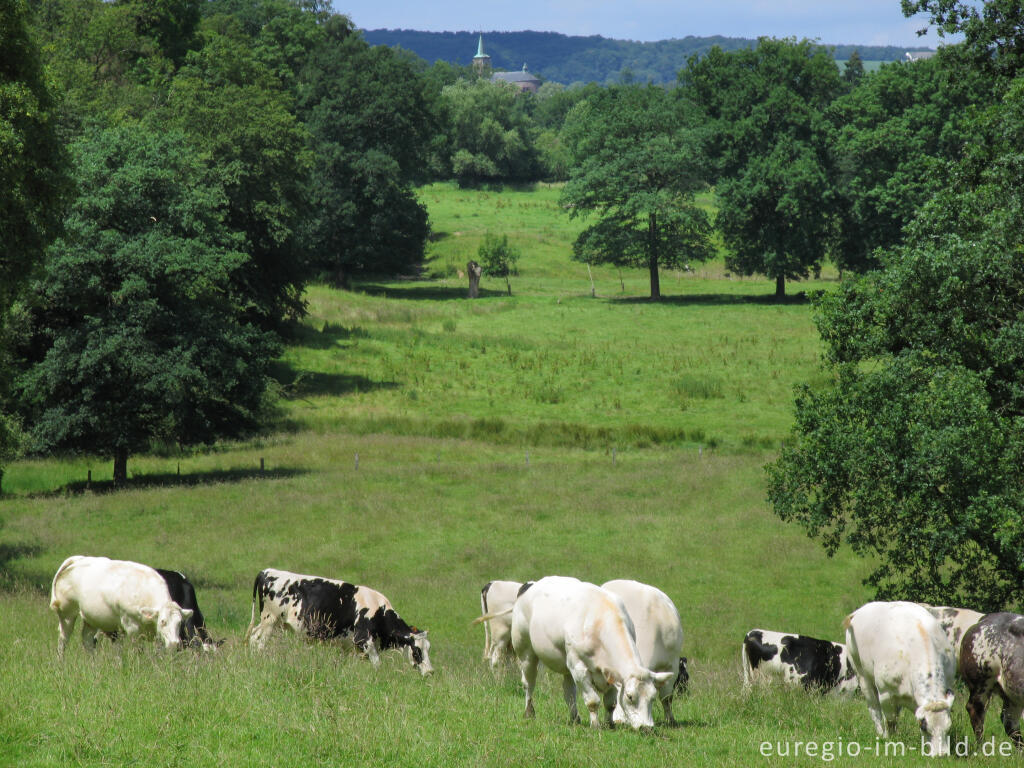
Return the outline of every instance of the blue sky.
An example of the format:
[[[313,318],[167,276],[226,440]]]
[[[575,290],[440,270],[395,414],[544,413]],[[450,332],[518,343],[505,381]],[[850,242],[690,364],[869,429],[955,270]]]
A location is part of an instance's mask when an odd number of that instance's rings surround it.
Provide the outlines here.
[[[826,44],[918,46],[935,47],[939,40],[933,30],[919,39],[916,30],[927,26],[927,17],[903,18],[899,0],[669,0],[507,0],[497,1],[440,0],[413,2],[406,0],[333,0],[334,10],[349,15],[358,27],[366,29],[412,29],[426,31],[549,31],[572,35],[601,35],[609,38],[649,41],[696,36],[717,35],[754,38],[760,35],[817,39]]]

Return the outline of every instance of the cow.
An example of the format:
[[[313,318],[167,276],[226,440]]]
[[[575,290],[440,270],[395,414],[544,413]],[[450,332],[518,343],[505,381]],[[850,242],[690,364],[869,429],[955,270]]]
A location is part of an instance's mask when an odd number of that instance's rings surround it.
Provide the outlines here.
[[[934,606],[922,604],[938,620],[954,651],[954,656],[957,666],[957,676],[962,677],[960,666],[960,652],[963,638],[969,628],[978,622],[985,614],[969,609],[944,606]]]
[[[397,613],[384,595],[373,589],[334,579],[298,574],[276,569],[263,569],[254,580],[252,615],[246,636],[251,648],[261,650],[275,627],[279,626],[317,640],[338,640],[354,646],[376,666],[380,663],[379,652],[391,648],[402,649],[413,666],[426,676],[434,672],[429,657],[427,633],[407,624]]]
[[[210,635],[207,630],[204,616],[199,608],[194,587],[185,574],[178,571],[155,568],[157,572],[164,580],[172,600],[182,607],[192,611],[191,615],[181,623],[180,638],[183,645],[206,650],[212,650],[223,644],[223,640],[215,641]]]
[[[849,662],[847,650],[843,644],[804,635],[757,629],[752,629],[745,635],[741,648],[741,662],[745,689],[749,689],[758,672],[775,677],[786,683],[799,684],[809,691],[849,694],[855,693],[858,687],[857,676]]]
[[[168,648],[181,648],[181,625],[192,617],[193,611],[183,608],[172,599],[164,579],[151,567],[135,562],[76,555],[66,559],[55,573],[51,588],[50,609],[57,613],[59,621],[58,657],[63,658],[66,644],[79,616],[82,620],[82,644],[90,652],[95,646],[98,633],[123,633],[129,637],[139,635],[149,637],[156,636]]]
[[[901,707],[912,708],[922,731],[928,738],[928,755],[937,756],[949,754],[950,709],[954,701],[953,684],[956,666],[951,645],[939,623],[927,609],[916,603],[900,602],[869,602],[844,619],[847,648],[878,735],[884,738],[892,733]]]
[[[1006,734],[1011,738],[1018,750],[1024,749],[1019,719],[1024,708],[1024,616],[1015,613],[999,612],[986,615],[964,634],[961,645],[959,665],[969,693],[967,710],[977,741],[981,742],[987,705],[992,693],[998,693],[1003,702],[1001,720]]]
[[[589,712],[591,727],[600,728],[598,712],[606,691],[615,688],[613,722],[627,724],[635,729],[653,727],[652,705],[659,688],[671,679],[671,672],[653,673],[642,665],[636,645],[635,630],[621,599],[616,595],[595,585],[569,577],[549,576],[523,588],[512,608],[512,645],[520,664],[526,699],[525,717],[534,717],[533,695],[539,662],[562,675],[564,695],[572,722],[579,722],[576,698],[578,688]],[[484,615],[478,621],[492,618]]]
[[[642,665],[654,672],[671,672],[671,678],[659,688],[658,695],[663,708],[666,721],[671,725],[676,724],[671,707],[676,689],[684,690],[689,678],[686,661],[681,655],[683,632],[678,612],[672,600],[663,592],[652,586],[637,581],[620,579],[605,582],[601,587],[619,596],[622,600],[635,629],[636,643]]]
[[[511,642],[511,613],[497,616],[490,620],[483,622],[485,633],[484,659],[489,661],[492,672],[496,671],[502,657],[514,657]],[[523,584],[518,581],[490,581],[481,589],[481,614],[501,613],[512,606]]]

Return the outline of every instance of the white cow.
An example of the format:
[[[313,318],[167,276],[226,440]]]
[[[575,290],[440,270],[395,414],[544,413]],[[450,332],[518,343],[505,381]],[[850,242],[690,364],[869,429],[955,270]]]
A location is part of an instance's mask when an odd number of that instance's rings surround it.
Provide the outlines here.
[[[171,599],[166,582],[155,569],[135,562],[116,560],[103,557],[71,556],[63,562],[54,577],[51,590],[50,608],[57,613],[59,620],[58,656],[62,657],[69,637],[79,616],[83,619],[82,642],[87,651],[94,648],[98,633],[123,633],[127,636],[141,635],[151,637],[156,635],[168,649],[181,647],[180,626],[194,615],[192,610],[182,608]]]
[[[550,576],[539,580],[519,596],[512,609],[512,644],[520,664],[526,697],[525,716],[534,716],[533,694],[539,662],[563,676],[563,690],[572,723],[579,720],[576,699],[578,686],[589,713],[591,727],[600,728],[598,711],[606,691],[615,688],[614,722],[627,724],[634,728],[653,727],[652,706],[658,688],[673,676],[670,672],[655,673],[643,666],[636,645],[635,630],[620,597],[595,585],[567,577]]]
[[[492,672],[496,670],[502,658],[514,654],[511,643],[511,615],[510,610],[523,584],[519,582],[495,580],[488,583],[481,589],[481,614],[502,614],[484,622],[485,638],[483,658],[489,660]]]
[[[979,622],[985,614],[969,609],[940,606],[932,606],[922,603],[939,622],[953,649],[957,675],[962,677],[960,658],[962,640],[968,629]]]
[[[657,689],[668,724],[676,724],[671,707],[677,681],[689,679],[684,660],[680,657],[683,640],[683,632],[678,612],[672,600],[663,592],[652,586],[631,580],[614,580],[601,584],[602,588],[612,592],[621,598],[635,629],[637,647],[642,665],[654,672],[669,672],[672,676]]]
[[[952,687],[956,666],[951,645],[938,622],[927,609],[916,603],[904,602],[870,602],[845,618],[846,645],[879,737],[888,737],[894,728],[901,707],[912,708],[923,732],[929,737],[930,755],[949,755],[948,731],[951,725],[950,709],[954,699]]]

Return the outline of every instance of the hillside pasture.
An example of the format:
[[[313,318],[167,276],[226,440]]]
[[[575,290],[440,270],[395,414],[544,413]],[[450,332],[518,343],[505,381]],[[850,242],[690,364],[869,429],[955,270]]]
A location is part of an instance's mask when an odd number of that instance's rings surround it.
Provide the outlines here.
[[[644,272],[595,270],[595,298],[584,266],[566,257],[573,224],[557,207],[557,189],[470,192],[441,184],[424,190],[436,231],[426,280],[373,282],[347,294],[320,286],[308,291],[310,314],[280,362],[281,407],[276,428],[259,439],[184,453],[167,448],[131,459],[129,488],[111,492],[109,462],[100,457],[19,461],[6,469],[0,525],[0,765],[263,765],[500,766],[821,764],[855,743],[863,751],[835,763],[907,765],[921,763],[918,725],[904,713],[893,746],[876,740],[865,703],[766,687],[742,694],[739,649],[745,631],[758,626],[840,640],[842,618],[870,597],[861,582],[870,565],[844,551],[828,559],[817,543],[777,519],[765,505],[763,467],[789,430],[791,387],[816,376],[817,341],[806,301],[772,302],[768,281],[726,276],[719,262],[664,280],[665,302],[647,302]],[[681,613],[691,673],[690,693],[676,699],[677,729],[660,725],[653,734],[569,726],[558,678],[542,673],[536,720],[525,721],[518,676],[511,667],[494,679],[482,657],[483,630],[469,624],[479,613],[479,589],[492,578],[527,580],[546,574],[572,575],[597,583],[622,576],[652,583],[673,597]],[[212,635],[227,641],[218,652],[198,655],[103,643],[91,658],[74,638],[63,665],[56,661],[57,622],[47,606],[53,572],[71,554],[99,554],[184,570],[194,583]],[[435,675],[423,680],[399,654],[387,653],[379,670],[333,646],[280,635],[263,655],[250,653],[243,643],[255,574],[266,566],[341,578],[381,589],[405,619],[429,631]],[[486,281],[484,297],[469,302],[456,270],[487,230],[508,235],[525,250],[511,298]],[[954,708],[954,740],[968,738],[962,691]],[[1006,744],[993,706],[985,737]]]

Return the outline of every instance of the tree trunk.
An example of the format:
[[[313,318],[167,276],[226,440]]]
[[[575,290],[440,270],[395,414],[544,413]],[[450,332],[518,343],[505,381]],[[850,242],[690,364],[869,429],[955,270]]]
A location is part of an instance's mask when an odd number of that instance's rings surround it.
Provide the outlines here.
[[[649,267],[651,294],[650,298],[653,300],[660,300],[661,296],[660,291],[660,280],[658,266],[657,231],[657,225],[656,214],[651,213],[649,217]]]
[[[469,298],[477,298],[479,294],[479,283],[482,273],[482,269],[476,262],[471,260],[467,264],[467,271],[469,282]]]
[[[784,275],[780,275],[776,277],[776,286],[775,295],[776,299],[781,299],[785,298],[786,294],[785,287],[785,279]]]
[[[509,297],[512,295],[510,280],[508,276],[506,276],[507,292]]]
[[[128,451],[124,448],[118,448],[115,452],[114,460],[113,479],[114,486],[119,487],[125,485],[127,481],[127,469]]]

